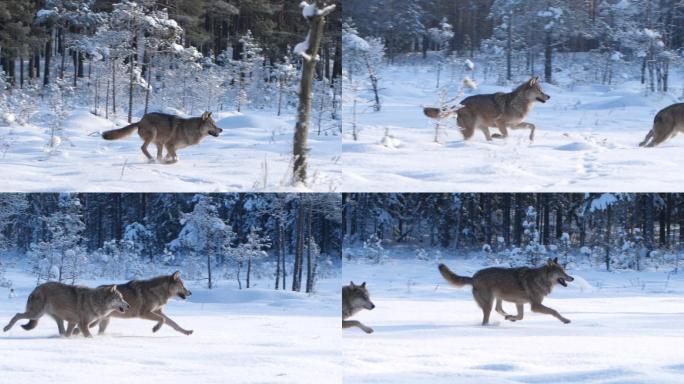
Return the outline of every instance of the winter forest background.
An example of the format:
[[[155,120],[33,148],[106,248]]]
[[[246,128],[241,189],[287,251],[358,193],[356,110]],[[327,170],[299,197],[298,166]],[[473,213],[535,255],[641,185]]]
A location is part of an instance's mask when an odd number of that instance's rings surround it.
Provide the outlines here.
[[[32,274],[38,283],[50,280],[74,283],[84,279],[133,279],[148,278],[177,269],[182,271],[184,278],[210,288],[220,285],[221,280],[236,280],[239,288],[258,287],[311,292],[315,291],[317,277],[335,277],[340,271],[340,194],[129,194],[107,193],[103,194],[0,194],[0,279],[3,286],[12,287],[12,282],[3,277],[3,271],[10,267]]]
[[[446,257],[464,258],[469,254],[490,264],[537,265],[548,258],[558,257],[563,263],[575,263],[601,270],[638,270],[660,269],[677,273],[684,240],[684,197],[680,194],[631,194],[627,193],[583,194],[509,194],[474,193],[470,194],[347,194],[343,195],[344,257],[348,259],[366,259],[371,262],[380,263],[393,257],[393,246],[413,249],[416,260],[431,260]]]

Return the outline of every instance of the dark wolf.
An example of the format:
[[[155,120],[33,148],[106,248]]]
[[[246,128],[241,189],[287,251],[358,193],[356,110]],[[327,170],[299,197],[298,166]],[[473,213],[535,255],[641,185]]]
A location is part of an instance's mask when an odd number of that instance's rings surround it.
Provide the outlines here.
[[[456,275],[443,264],[439,264],[439,270],[442,276],[453,286],[460,287],[467,285],[472,285],[472,293],[475,300],[483,312],[482,326],[488,324],[491,310],[496,299],[496,311],[510,321],[523,320],[523,304],[530,303],[532,312],[552,315],[564,323],[570,323],[570,320],[560,315],[557,311],[542,304],[543,298],[549,294],[556,283],[566,287],[568,282],[572,282],[574,278],[567,274],[556,258],[549,261],[544,266],[537,268],[520,267],[516,268],[500,268],[496,267],[480,270],[471,277],[467,277]],[[512,302],[516,304],[518,313],[514,316],[506,313],[502,307],[502,301]]]
[[[655,116],[653,126],[639,146],[644,147],[654,147],[673,137],[678,133],[684,131],[684,103],[677,103],[669,106],[659,111]]]
[[[342,287],[342,327],[344,328],[357,327],[369,334],[373,332],[372,328],[366,326],[359,321],[355,320],[345,320],[363,309],[371,310],[376,307],[369,298],[369,293],[366,286],[366,282],[364,282],[360,285],[355,285],[352,281],[349,285]]]
[[[186,335],[191,335],[193,331],[184,329],[167,316],[162,310],[169,300],[174,297],[185,299],[191,295],[191,291],[186,289],[180,276],[180,272],[176,271],[175,273],[146,280],[133,280],[117,286],[124,298],[130,305],[130,309],[123,313],[112,313],[108,316],[103,317],[99,322],[99,334],[103,334],[108,326],[111,316],[122,318],[140,318],[158,322],[152,329],[153,332],[157,332],[163,324],[167,324],[177,331]],[[94,322],[91,327],[95,325]]]
[[[4,328],[5,333],[20,319],[29,319],[28,323],[21,326],[26,330],[30,330],[36,327],[40,318],[46,314],[50,316],[57,322],[59,334],[70,337],[77,325],[84,330],[83,335],[87,337],[92,337],[87,328],[113,313],[119,313],[124,314],[130,307],[123,297],[116,285],[109,285],[96,288],[68,285],[55,282],[48,282],[35,288],[28,298],[25,312],[16,314]],[[68,329],[64,330],[64,321],[68,322]]]
[[[211,116],[211,112],[205,112],[202,116],[187,119],[172,115],[160,113],[148,113],[138,122],[119,129],[105,131],[101,136],[107,140],[117,140],[127,137],[137,130],[144,142],[141,148],[144,155],[150,160],[154,160],[147,148],[150,143],[154,143],[157,148],[157,161],[162,163],[162,153],[164,146],[167,152],[166,163],[175,163],[179,159],[175,150],[198,144],[209,135],[216,137],[224,130],[218,127]]]
[[[530,141],[533,141],[536,128],[534,124],[523,122],[536,101],[544,103],[550,99],[549,95],[543,92],[539,81],[539,77],[535,76],[509,93],[500,92],[492,94],[483,94],[467,97],[457,106],[451,106],[443,108],[425,107],[424,114],[431,118],[440,120],[457,115],[457,124],[460,128],[465,140],[471,139],[476,129],[480,129],[489,142],[493,138],[504,138],[508,136],[508,128],[515,129],[530,129]],[[498,127],[500,134],[490,135],[489,127]]]

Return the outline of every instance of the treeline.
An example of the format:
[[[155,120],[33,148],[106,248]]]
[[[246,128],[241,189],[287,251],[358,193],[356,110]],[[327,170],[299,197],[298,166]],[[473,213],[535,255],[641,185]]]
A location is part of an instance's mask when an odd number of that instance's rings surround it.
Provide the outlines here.
[[[343,199],[343,219],[345,242],[351,246],[371,243],[377,239],[385,243],[404,243],[453,249],[497,252],[516,248],[537,255],[551,249],[566,251],[577,249],[584,253],[595,253],[609,267],[617,259],[646,257],[654,250],[678,252],[684,244],[684,194],[567,194],[545,193],[531,194],[519,193],[481,194],[344,194]]]
[[[66,112],[77,107],[88,107],[92,113],[113,120],[124,117],[131,123],[133,114],[144,114],[151,110],[174,109],[194,116],[204,111],[242,110],[247,108],[277,110],[278,116],[284,110],[296,108],[303,59],[294,48],[306,38],[309,25],[296,1],[160,0],[115,1],[93,0],[80,1],[62,0],[8,0],[0,3],[0,113],[7,124],[26,124],[38,110],[35,99],[45,100],[55,117],[52,136],[63,137],[62,121]],[[314,106],[318,135],[338,132],[341,88],[338,84],[341,76],[340,12],[332,12],[328,17],[315,66]]]
[[[273,278],[275,289],[313,290],[319,268],[336,268],[340,257],[340,195],[334,194],[116,194],[86,194],[0,194],[0,249],[4,255],[18,255],[21,260],[26,258],[38,280],[74,281],[88,275],[124,278],[138,277],[164,266],[180,266],[190,278],[205,280],[210,289],[218,278],[237,278],[240,286],[250,287],[252,274]]]
[[[595,0],[582,1],[564,0],[534,1],[500,0],[458,0],[452,1],[374,0],[370,1],[350,0],[345,3],[345,18],[352,20],[361,35],[378,37],[384,40],[390,61],[399,53],[422,52],[424,58],[428,51],[442,51],[446,48],[441,40],[445,30],[451,32],[446,45],[449,51],[461,56],[474,57],[478,54],[487,54],[491,58],[499,57],[495,64],[509,81],[514,74],[530,74],[543,68],[546,81],[551,82],[554,78],[556,52],[591,52],[601,60],[591,64],[603,67],[602,80],[609,84],[613,74],[613,67],[624,61],[633,61],[641,63],[641,79],[653,90],[668,90],[669,64],[678,58],[677,51],[684,46],[684,15],[680,1],[630,0],[615,1]]]

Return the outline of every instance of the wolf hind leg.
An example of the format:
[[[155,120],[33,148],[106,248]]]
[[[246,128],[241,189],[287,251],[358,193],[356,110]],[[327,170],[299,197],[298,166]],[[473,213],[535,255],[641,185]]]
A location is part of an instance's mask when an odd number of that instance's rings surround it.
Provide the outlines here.
[[[551,308],[545,306],[540,303],[532,303],[531,309],[534,312],[551,315],[555,317],[565,324],[566,324],[570,323],[570,320],[566,318],[561,315],[555,310]]]
[[[647,134],[644,139],[640,144],[639,142],[639,146],[642,147],[646,146],[647,144],[652,138],[654,134],[654,130],[652,128]]]
[[[673,136],[674,131],[674,127],[669,127],[668,129],[664,130],[658,130],[656,131],[654,126],[654,132],[653,137],[650,143],[647,144],[646,147],[654,147],[662,143],[668,139]]]
[[[473,288],[473,296],[477,303],[481,308],[483,312],[483,318],[482,325],[488,325],[493,303],[493,298],[490,292],[483,291],[479,289]]]
[[[517,315],[513,316],[514,315],[509,315],[505,316],[505,319],[514,322],[518,320],[523,320],[524,308],[523,304],[518,303],[516,304],[517,310]]]
[[[497,298],[496,301],[495,309],[497,313],[498,313],[506,318],[508,318],[510,315],[503,310],[502,304],[503,300],[501,298]]]

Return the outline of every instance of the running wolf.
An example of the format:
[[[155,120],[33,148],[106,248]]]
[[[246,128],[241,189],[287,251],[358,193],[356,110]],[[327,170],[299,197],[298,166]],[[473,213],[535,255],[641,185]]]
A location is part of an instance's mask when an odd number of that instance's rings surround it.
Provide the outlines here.
[[[16,314],[4,328],[5,333],[20,319],[29,319],[28,323],[21,326],[26,330],[30,330],[36,327],[40,318],[46,314],[51,316],[57,322],[59,333],[67,337],[71,336],[77,324],[83,331],[83,336],[92,337],[88,330],[89,326],[108,316],[112,313],[119,313],[124,314],[130,307],[123,297],[116,285],[109,285],[96,288],[68,285],[56,282],[49,282],[36,287],[28,298],[25,312]],[[65,332],[63,321],[67,321],[68,326]]]
[[[127,137],[137,130],[144,142],[141,148],[142,152],[150,161],[154,160],[147,148],[150,143],[154,143],[157,148],[156,160],[162,163],[162,151],[165,146],[167,151],[166,163],[175,163],[179,159],[175,150],[198,144],[209,134],[217,138],[223,130],[218,127],[211,116],[211,112],[204,112],[203,116],[186,119],[164,113],[148,113],[138,122],[119,129],[105,131],[101,136],[107,140],[117,140]]]
[[[538,268],[521,267],[517,268],[487,268],[479,271],[472,277],[458,276],[443,264],[439,264],[439,270],[442,276],[451,284],[457,287],[461,287],[465,285],[472,285],[472,293],[475,300],[483,312],[483,318],[482,325],[487,325],[494,300],[496,300],[496,311],[510,321],[523,320],[523,304],[530,303],[532,311],[554,316],[565,324],[570,323],[570,320],[562,316],[555,310],[542,305],[543,298],[548,295],[556,283],[567,288],[567,282],[571,282],[575,279],[568,275],[556,259],[550,260],[543,266]],[[516,303],[518,315],[510,315],[503,311],[502,304],[503,300]]]
[[[164,323],[168,324],[177,331],[186,335],[191,335],[193,331],[184,329],[162,312],[163,308],[171,298],[176,296],[184,300],[193,293],[186,289],[180,276],[180,272],[176,271],[171,275],[166,275],[146,280],[133,280],[117,286],[124,298],[130,305],[130,309],[123,313],[118,313],[114,312],[107,316],[103,317],[99,322],[99,334],[103,334],[108,326],[111,316],[123,318],[141,318],[158,322],[151,330],[156,333]],[[96,323],[91,323],[92,328]]]
[[[356,320],[345,320],[363,309],[371,310],[375,308],[375,306],[369,298],[369,293],[366,287],[366,282],[364,282],[360,285],[355,285],[352,280],[349,285],[342,287],[342,327],[344,328],[357,327],[369,334],[373,332],[372,328],[368,327]]]
[[[530,129],[530,141],[533,141],[536,128],[534,124],[522,122],[531,110],[534,102],[538,101],[544,103],[550,99],[549,95],[543,92],[537,75],[508,93],[499,92],[492,94],[483,94],[466,97],[459,105],[442,108],[424,107],[424,114],[431,118],[440,120],[457,115],[457,125],[460,127],[465,140],[471,139],[476,129],[480,129],[484,134],[487,140],[491,141],[492,137],[497,138],[504,138],[508,136],[508,128],[514,129]],[[497,127],[501,133],[490,135],[488,127]]]
[[[677,103],[669,106],[659,111],[655,116],[653,126],[639,146],[654,147],[660,144],[668,139],[673,137],[678,133],[684,131],[684,103]]]

